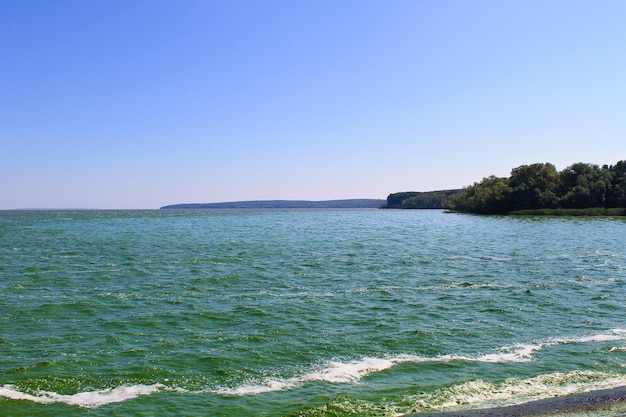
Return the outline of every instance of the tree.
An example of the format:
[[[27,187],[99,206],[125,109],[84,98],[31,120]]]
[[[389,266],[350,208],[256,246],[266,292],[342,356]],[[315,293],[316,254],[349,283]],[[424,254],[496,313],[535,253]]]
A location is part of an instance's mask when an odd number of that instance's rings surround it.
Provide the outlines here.
[[[453,210],[463,212],[467,212],[479,214],[503,214],[510,211],[508,200],[510,189],[507,179],[491,176],[483,179],[480,183],[476,183],[472,186],[464,188],[459,194],[453,196],[449,202]]]
[[[575,163],[558,173],[551,163],[539,163],[528,165],[523,165],[513,169],[509,178],[488,177],[473,185],[462,189],[460,193],[451,199],[452,210],[481,214],[505,214],[514,211],[559,208],[577,209],[596,208],[626,208],[626,161],[620,161],[612,167],[605,165],[601,168],[597,165],[586,163]]]
[[[613,176],[612,180],[610,197],[608,199],[607,205],[611,207],[626,207],[626,161],[619,161],[614,165],[609,168]]]
[[[560,206],[568,208],[577,208],[604,207],[611,188],[612,179],[613,175],[609,169],[602,169],[597,165],[585,163],[576,163],[560,172]]]
[[[537,163],[530,165],[523,165],[513,169],[509,180],[510,194],[510,205],[512,210],[518,210],[540,208],[554,208],[557,204],[557,197],[556,193],[559,183],[559,175],[554,165],[549,163]]]

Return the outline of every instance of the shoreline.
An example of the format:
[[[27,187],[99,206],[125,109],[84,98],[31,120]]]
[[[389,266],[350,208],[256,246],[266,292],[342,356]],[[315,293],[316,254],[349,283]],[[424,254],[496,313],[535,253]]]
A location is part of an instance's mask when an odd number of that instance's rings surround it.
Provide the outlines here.
[[[614,388],[599,390],[539,400],[516,405],[489,408],[437,413],[413,414],[406,415],[403,417],[525,417],[551,415],[565,415],[605,410],[610,412],[617,406],[624,406],[620,411],[614,410],[617,414],[610,414],[611,416],[626,415],[626,385]]]

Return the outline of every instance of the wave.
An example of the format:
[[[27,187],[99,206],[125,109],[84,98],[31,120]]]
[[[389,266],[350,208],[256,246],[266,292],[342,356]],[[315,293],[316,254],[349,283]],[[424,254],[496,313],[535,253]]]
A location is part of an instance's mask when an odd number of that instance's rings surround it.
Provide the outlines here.
[[[275,379],[269,378],[261,381],[243,385],[233,388],[221,388],[213,391],[222,395],[251,395],[280,390],[292,389],[307,382],[316,381],[321,381],[333,383],[356,383],[371,373],[380,372],[402,363],[429,363],[459,361],[468,361],[498,363],[507,362],[529,362],[533,351],[540,349],[540,345],[519,345],[512,347],[504,347],[502,352],[477,356],[445,355],[430,357],[404,354],[382,358],[370,357],[365,357],[359,360],[354,360],[346,362],[336,361],[331,361],[319,368],[298,376],[284,379]]]
[[[126,401],[141,396],[153,394],[166,387],[161,384],[145,385],[122,386],[112,388],[92,391],[82,392],[70,395],[66,395],[53,392],[40,390],[32,394],[19,391],[14,385],[5,385],[0,388],[0,397],[17,400],[26,400],[42,404],[59,403],[86,408],[96,408],[108,404]]]
[[[40,390],[30,393],[21,391],[13,385],[0,386],[0,397],[16,400],[25,400],[43,404],[59,403],[86,408],[93,408],[129,400],[142,396],[153,394],[162,390],[201,394],[208,392],[228,396],[256,395],[269,392],[294,389],[308,382],[318,381],[332,383],[357,383],[370,374],[384,371],[403,363],[430,363],[459,361],[493,363],[515,363],[531,361],[534,353],[546,346],[573,343],[596,343],[626,340],[626,329],[612,329],[606,333],[570,338],[552,339],[546,342],[531,344],[523,344],[502,347],[491,353],[476,355],[442,355],[431,357],[407,354],[383,357],[365,357],[356,360],[344,361],[335,360],[327,362],[305,373],[288,378],[266,378],[233,387],[225,387],[195,391],[189,391],[184,388],[171,388],[163,384],[141,385],[125,385],[113,388],[82,392],[69,395]],[[484,381],[475,381],[467,385],[471,391],[476,385],[476,392],[503,392],[503,387],[485,389]],[[547,387],[536,383],[538,392],[553,391],[553,387]],[[616,386],[617,382],[609,378],[605,386]],[[470,400],[462,398],[452,401],[456,403],[466,403]],[[626,349],[626,347],[612,347],[609,352]],[[472,398],[478,398],[476,393],[471,393]],[[626,383],[621,376],[618,382]],[[547,377],[539,375],[538,380]],[[565,388],[563,394],[570,393]]]
[[[442,355],[433,357],[405,354],[381,358],[371,357],[365,357],[359,360],[354,360],[346,362],[336,361],[330,361],[318,369],[298,376],[283,379],[269,378],[231,388],[226,387],[217,389],[213,392],[223,395],[254,395],[268,392],[291,389],[311,381],[323,381],[333,383],[355,383],[372,373],[384,371],[402,363],[429,363],[458,361],[492,363],[518,363],[531,361],[533,354],[547,346],[572,343],[593,343],[626,340],[626,329],[612,329],[607,333],[571,338],[552,339],[546,342],[531,344],[521,344],[503,347],[492,353],[473,356],[467,355]],[[624,348],[613,348],[609,351],[621,350]]]
[[[585,336],[574,338],[570,338],[556,339],[550,342],[554,344],[575,343],[604,342],[613,341],[626,340],[626,329],[615,328],[617,329],[612,329],[607,333]]]
[[[574,371],[566,373],[552,373],[530,378],[513,378],[497,383],[493,383],[481,380],[475,380],[437,389],[430,392],[422,392],[404,397],[400,403],[393,400],[379,400],[375,401],[359,400],[346,397],[338,397],[327,404],[323,404],[308,411],[306,415],[310,417],[326,417],[329,408],[335,411],[337,415],[383,416],[392,417],[425,414],[431,416],[439,415],[443,412],[453,412],[456,417],[469,410],[482,410],[481,414],[469,411],[467,415],[492,415],[497,416],[514,415],[505,413],[501,407],[513,406],[539,400],[620,387],[626,384],[625,376],[594,371]],[[536,415],[536,408],[533,413],[515,414],[516,415]],[[562,411],[573,411],[569,408],[563,407]]]
[[[404,399],[415,404],[404,413],[420,413],[432,411],[471,409],[489,407],[498,407],[521,404],[537,400],[617,387],[626,384],[626,378],[622,375],[613,374],[596,371],[574,371],[566,373],[552,373],[529,378],[511,378],[499,383],[493,383],[481,380],[476,380],[440,389],[430,393],[422,393]]]
[[[306,382],[315,381],[324,381],[334,383],[341,383],[356,382],[365,376],[371,373],[381,371],[390,368],[396,364],[397,360],[392,359],[376,358],[367,357],[360,360],[354,360],[349,362],[331,361],[321,368],[302,375],[286,379],[267,379],[257,383],[248,384],[233,388],[220,388],[214,392],[224,395],[251,395],[260,393],[287,389],[291,389]]]

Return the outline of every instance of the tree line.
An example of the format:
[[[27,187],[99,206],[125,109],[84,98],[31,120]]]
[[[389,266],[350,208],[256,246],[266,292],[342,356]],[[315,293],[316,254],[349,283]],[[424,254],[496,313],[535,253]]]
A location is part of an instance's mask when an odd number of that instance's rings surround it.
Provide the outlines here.
[[[450,197],[460,192],[460,188],[453,190],[446,190],[423,192],[402,192],[390,194],[387,198],[387,204],[385,208],[400,209],[446,209],[450,208]]]
[[[547,211],[560,209],[577,210],[596,208],[610,209],[619,208],[626,208],[626,161],[620,161],[613,165],[600,166],[588,163],[575,163],[558,172],[552,163],[537,163],[529,165],[523,165],[513,169],[509,178],[490,176],[475,184],[464,188],[456,194],[450,197],[449,206],[453,211],[481,214],[504,214],[528,211]]]

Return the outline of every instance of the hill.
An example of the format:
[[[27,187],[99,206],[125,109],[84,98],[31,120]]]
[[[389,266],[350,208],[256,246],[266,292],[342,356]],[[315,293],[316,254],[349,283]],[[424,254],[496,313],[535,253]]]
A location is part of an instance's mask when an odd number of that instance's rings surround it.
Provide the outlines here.
[[[209,203],[188,203],[162,206],[161,209],[308,209],[353,208],[380,208],[385,206],[386,201],[381,199],[345,199],[343,200],[330,200],[320,201],[298,200],[266,200],[244,201]]]

